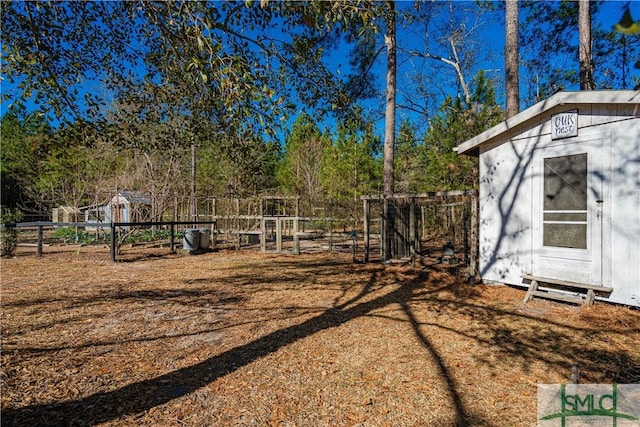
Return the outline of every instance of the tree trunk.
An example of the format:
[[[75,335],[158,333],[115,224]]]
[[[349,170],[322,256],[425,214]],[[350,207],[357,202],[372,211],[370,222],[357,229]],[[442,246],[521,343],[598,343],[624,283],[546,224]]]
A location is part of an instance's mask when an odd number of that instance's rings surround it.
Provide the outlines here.
[[[506,115],[507,119],[516,115],[519,111],[519,73],[518,68],[519,64],[518,51],[519,44],[518,39],[519,35],[518,24],[518,0],[507,0],[505,6],[505,28],[506,32],[505,49],[505,66],[506,88]]]
[[[591,17],[589,0],[579,0],[579,40],[580,38],[579,49],[580,77],[580,90],[594,90],[595,86],[593,78],[594,68],[592,57]]]
[[[392,0],[387,1],[386,19],[387,33],[385,37],[385,42],[387,49],[387,59],[386,98],[385,123],[384,158],[384,196],[394,195],[394,156],[395,134],[396,81],[396,43],[395,12],[395,2]]]
[[[386,3],[386,29],[385,42],[387,49],[387,56],[388,60],[387,67],[386,92],[385,129],[385,136],[383,154],[383,170],[384,190],[383,213],[382,217],[383,221],[381,229],[382,233],[381,240],[382,255],[384,262],[392,257],[391,250],[391,236],[393,236],[393,222],[390,217],[388,197],[394,195],[394,162],[395,128],[396,84],[396,39],[395,16],[395,4],[394,0],[388,0]]]

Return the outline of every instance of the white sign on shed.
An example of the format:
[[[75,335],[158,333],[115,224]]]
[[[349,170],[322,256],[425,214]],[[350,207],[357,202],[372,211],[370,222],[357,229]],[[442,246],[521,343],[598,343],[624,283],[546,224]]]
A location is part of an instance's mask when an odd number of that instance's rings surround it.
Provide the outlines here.
[[[556,114],[551,118],[551,136],[552,140],[577,136],[578,134],[578,115],[577,111],[573,111],[569,112],[565,112]]]

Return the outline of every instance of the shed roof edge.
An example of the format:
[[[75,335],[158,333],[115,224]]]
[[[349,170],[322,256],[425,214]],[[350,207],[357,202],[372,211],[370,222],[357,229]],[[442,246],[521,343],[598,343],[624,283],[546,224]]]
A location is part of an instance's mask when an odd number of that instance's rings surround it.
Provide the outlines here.
[[[534,105],[510,118],[466,141],[453,149],[459,154],[472,154],[477,153],[480,145],[557,106],[565,104],[640,104],[640,91],[634,90],[602,90],[600,91],[567,91],[559,92],[548,98]]]

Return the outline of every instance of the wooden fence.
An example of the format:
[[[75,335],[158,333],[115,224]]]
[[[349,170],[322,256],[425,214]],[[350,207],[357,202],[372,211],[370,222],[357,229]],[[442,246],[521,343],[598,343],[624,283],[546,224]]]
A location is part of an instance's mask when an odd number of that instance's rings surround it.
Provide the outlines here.
[[[112,262],[116,262],[117,246],[117,233],[119,229],[126,227],[158,227],[169,226],[169,246],[172,253],[175,251],[175,238],[176,226],[184,225],[185,226],[209,225],[215,228],[215,221],[194,221],[190,222],[180,221],[154,222],[134,222],[98,223],[76,222],[71,223],[49,222],[42,222],[26,222],[18,223],[11,226],[16,228],[33,229],[37,229],[37,236],[36,255],[39,257],[43,256],[43,243],[44,229],[69,227],[78,228],[97,228],[110,230],[110,258]]]
[[[297,254],[322,250],[351,251],[354,260],[366,262],[377,259],[381,261],[398,260],[416,265],[416,260],[438,259],[440,263],[462,263],[468,268],[469,277],[477,276],[478,242],[478,197],[476,190],[464,191],[440,192],[416,194],[402,194],[386,197],[380,195],[362,196],[363,210],[358,216],[344,212],[335,216],[299,216],[298,199],[292,199],[292,207],[273,209],[256,205],[245,210],[247,214],[243,215],[240,202],[236,201],[223,210],[220,202],[205,220],[167,221],[100,223],[65,223],[37,222],[19,223],[14,227],[38,229],[37,255],[42,257],[43,229],[69,227],[102,229],[105,233],[110,232],[110,259],[115,262],[118,252],[117,232],[132,227],[163,227],[169,230],[169,245],[171,253],[175,252],[175,235],[179,229],[202,225],[211,227],[211,235],[214,246],[219,242],[220,247],[231,246],[238,250],[245,246],[259,246],[261,251],[280,253],[286,252]],[[457,252],[453,262],[437,251],[442,252],[443,244],[454,246]],[[274,215],[270,212],[280,210],[281,214]],[[257,211],[255,215],[248,214],[252,211]],[[338,213],[330,209],[330,213]]]
[[[379,238],[380,260],[385,261],[408,259],[413,266],[419,258],[430,250],[424,246],[431,240],[455,247],[464,255],[463,262],[468,268],[468,275],[474,278],[477,274],[478,250],[478,194],[476,190],[436,192],[410,194],[398,194],[391,196],[375,195],[363,196],[364,224],[364,259],[366,263],[374,255],[370,245],[372,235]],[[441,255],[440,260],[446,260],[446,255]]]

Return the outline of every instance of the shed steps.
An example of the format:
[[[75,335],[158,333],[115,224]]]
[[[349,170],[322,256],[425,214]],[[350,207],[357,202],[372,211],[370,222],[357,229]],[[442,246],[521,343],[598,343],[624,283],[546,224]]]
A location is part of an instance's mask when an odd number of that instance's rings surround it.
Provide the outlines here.
[[[525,304],[535,297],[550,299],[569,303],[580,304],[591,306],[594,302],[596,293],[600,295],[605,294],[609,294],[614,290],[606,286],[586,284],[536,276],[525,274],[521,278],[531,282],[527,293],[524,299]],[[539,288],[540,283],[544,285],[544,289]],[[567,291],[575,293],[573,294],[567,293],[561,291]]]

